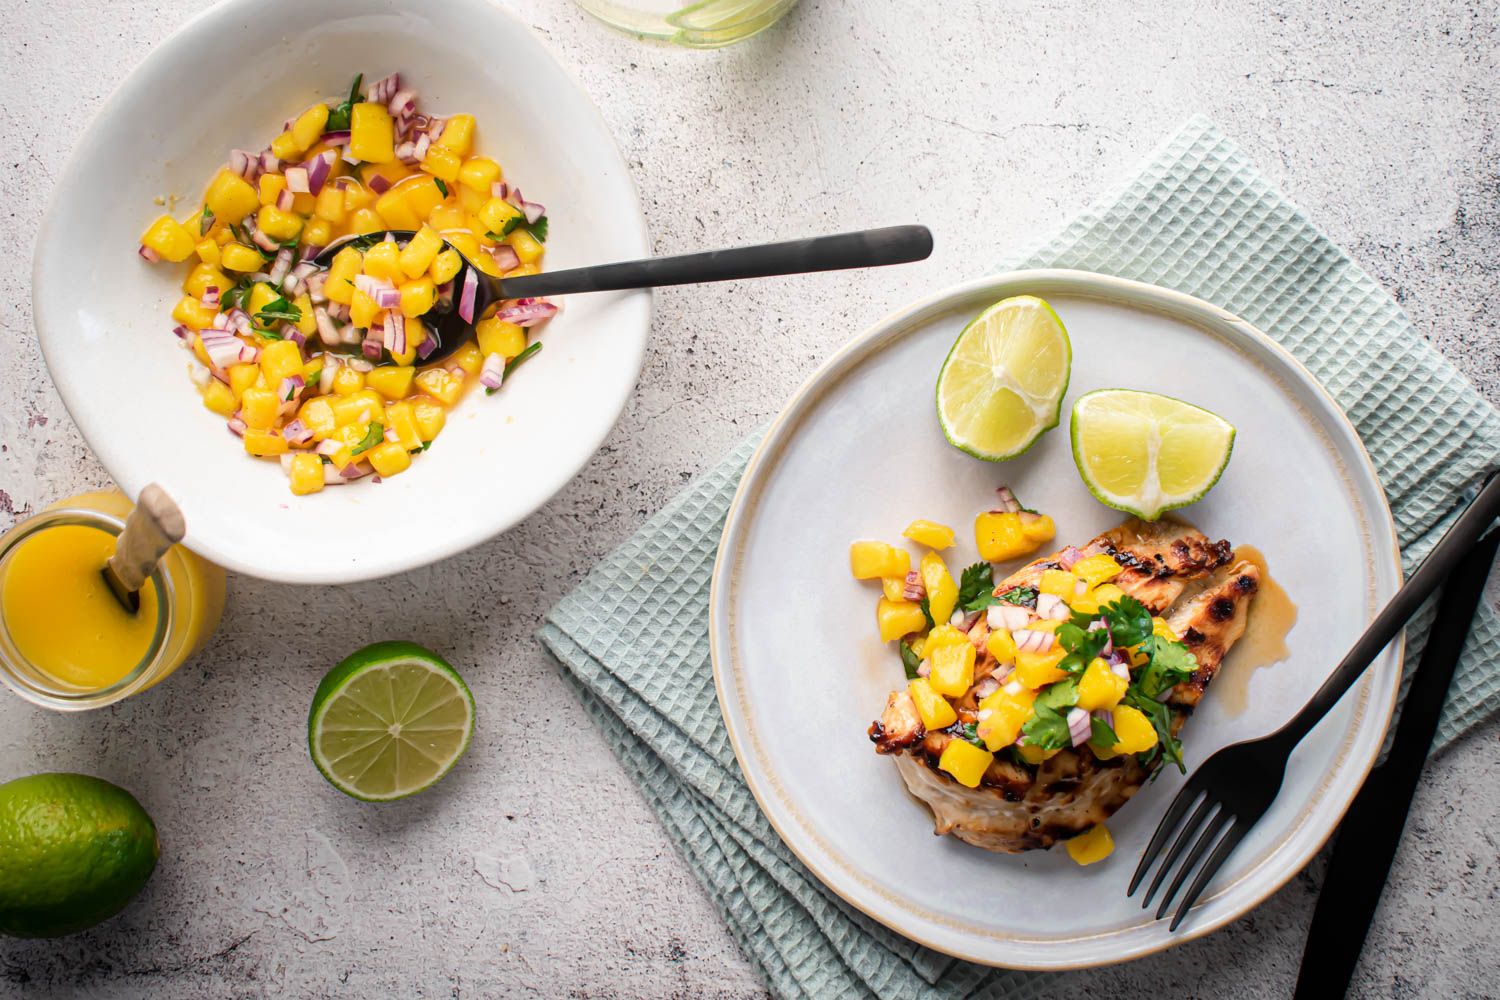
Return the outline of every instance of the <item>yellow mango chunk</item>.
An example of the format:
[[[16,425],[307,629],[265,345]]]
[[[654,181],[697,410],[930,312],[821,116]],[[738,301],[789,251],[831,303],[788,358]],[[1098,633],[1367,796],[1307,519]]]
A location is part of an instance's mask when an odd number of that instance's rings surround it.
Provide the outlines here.
[[[904,578],[910,567],[910,554],[904,550],[879,541],[856,541],[850,544],[850,567],[854,578],[863,580],[897,576]]]
[[[1154,747],[1158,741],[1155,729],[1148,717],[1137,709],[1127,705],[1116,705],[1112,711],[1113,727],[1118,740],[1109,750],[1113,755],[1144,752]]]
[[[310,149],[321,137],[330,111],[325,104],[318,103],[311,106],[298,117],[289,130],[302,151]]]
[[[480,321],[476,326],[478,345],[483,354],[499,354],[507,359],[515,357],[525,349],[527,339],[525,329],[515,324],[491,318]]]
[[[459,172],[458,183],[480,194],[489,195],[495,182],[501,179],[501,166],[493,160],[486,157],[476,156],[465,161]]]
[[[935,626],[926,638],[922,654],[929,657],[939,649],[948,646],[968,645],[969,641],[966,634],[955,627],[946,623]]]
[[[986,648],[990,655],[1001,665],[1014,665],[1017,652],[1016,644],[1011,633],[1005,629],[997,629],[990,632],[986,639]]]
[[[286,340],[270,342],[262,348],[259,361],[268,386],[278,386],[282,378],[302,374],[302,360],[300,350],[295,342]]]
[[[1023,760],[1032,765],[1038,765],[1061,752],[1061,748],[1057,749],[1046,750],[1030,745],[1023,745],[1017,749]]]
[[[368,461],[377,473],[383,477],[388,477],[396,475],[410,467],[411,457],[408,451],[396,442],[383,442],[368,450],[362,457]]]
[[[929,548],[939,550],[947,548],[954,543],[955,533],[953,528],[932,521],[919,519],[912,522],[903,532],[903,536]]]
[[[405,278],[415,279],[427,272],[436,256],[444,247],[441,237],[428,226],[423,225],[400,252],[399,259],[399,266]]]
[[[248,454],[260,457],[278,456],[286,453],[289,449],[288,443],[280,434],[262,430],[250,429],[245,431],[243,439],[245,449]]]
[[[1003,687],[988,696],[979,703],[980,719],[976,726],[976,733],[992,752],[1014,743],[1019,736],[1022,727],[1032,714],[1036,692],[1024,688],[1013,693]]]
[[[1104,824],[1098,824],[1087,831],[1066,841],[1066,849],[1069,855],[1077,864],[1085,866],[1101,861],[1112,853],[1114,848],[1112,837]]]
[[[351,246],[346,246],[337,253],[330,265],[324,288],[324,292],[330,301],[347,305],[351,303],[355,289],[353,279],[361,272],[363,265],[363,256],[359,250]]]
[[[1088,588],[1092,589],[1122,573],[1123,568],[1113,557],[1102,553],[1080,559],[1072,568],[1073,574],[1083,580]]]
[[[1055,646],[1050,650],[1042,653],[1021,650],[1016,653],[1016,665],[1013,678],[1026,687],[1036,689],[1063,679],[1068,675],[1056,666],[1067,654],[1061,646]]]
[[[957,720],[957,713],[947,699],[933,690],[928,681],[923,678],[916,678],[909,682],[908,690],[924,726],[928,731],[936,731],[947,727]]]
[[[983,512],[976,517],[974,529],[975,543],[981,558],[993,562],[1000,562],[1018,558],[1033,551],[1037,546],[1029,541],[1022,530],[1019,514],[1004,512]]]
[[[403,399],[410,394],[415,376],[415,369],[404,366],[379,366],[365,374],[366,384],[388,400],[394,401]]]
[[[1018,515],[1023,535],[1035,548],[1055,538],[1056,531],[1054,521],[1050,516],[1043,514],[1032,514],[1024,512]]]
[[[227,386],[215,379],[209,381],[203,390],[203,400],[206,407],[214,412],[227,417],[233,414],[237,408],[238,404],[233,391]]]
[[[993,754],[962,739],[952,739],[945,747],[939,758],[938,767],[949,774],[962,785],[972,788],[978,787],[986,770],[994,758]]]
[[[353,105],[351,112],[351,138],[349,149],[354,157],[368,163],[387,163],[394,159],[394,124],[385,105],[365,102]]]
[[[963,696],[973,684],[976,651],[972,644],[966,641],[960,645],[944,645],[934,650],[929,650],[926,657],[931,667],[928,680],[934,690],[941,694],[955,698]]]
[[[476,125],[474,116],[467,114],[457,114],[448,118],[436,145],[452,151],[460,156],[467,156],[472,147]]]
[[[249,428],[260,430],[269,430],[274,424],[280,410],[281,403],[273,390],[262,388],[251,387],[245,390],[241,398],[241,417]]]
[[[436,285],[445,284],[456,276],[462,267],[462,258],[457,250],[450,248],[440,252],[434,259],[429,274]]]
[[[289,472],[291,492],[296,495],[305,495],[321,491],[325,483],[321,458],[316,455],[304,452],[292,456]]]
[[[892,600],[882,597],[877,604],[877,623],[881,640],[888,642],[925,628],[926,620],[918,603],[901,600]]]
[[[1115,674],[1104,660],[1096,657],[1086,667],[1079,681],[1077,707],[1090,712],[1101,709],[1112,709],[1126,693],[1129,681]]]
[[[436,402],[419,398],[413,402],[413,413],[419,435],[424,443],[430,443],[444,427],[446,418],[446,410]]]
[[[1162,617],[1153,617],[1152,622],[1153,634],[1163,638],[1171,642],[1181,642],[1180,638],[1172,629]]]
[[[1062,599],[1066,602],[1071,602],[1076,595],[1075,590],[1077,578],[1073,573],[1064,570],[1054,569],[1045,569],[1042,574],[1038,587],[1041,593],[1054,595]]]
[[[883,596],[889,601],[900,601],[905,600],[904,596],[905,580],[900,578],[882,578],[881,583]]]
[[[447,406],[452,406],[457,402],[462,390],[464,378],[461,372],[456,374],[442,368],[436,368],[421,372],[416,378],[417,385],[425,393]]]
[[[236,242],[232,242],[222,246],[220,258],[220,264],[226,270],[234,271],[242,273],[255,273],[265,266],[265,260],[256,250]]]
[[[430,145],[419,168],[449,184],[457,183],[462,164],[462,156],[439,144]]]
[[[1070,605],[1073,610],[1088,614],[1096,614],[1102,606],[1115,602],[1125,595],[1123,591],[1115,585],[1110,583],[1104,583],[1075,597]]]
[[[942,559],[936,552],[929,551],[922,558],[920,564],[920,572],[927,594],[929,611],[935,623],[946,623],[952,615],[957,602],[958,588]]]
[[[240,175],[222,167],[210,183],[203,200],[217,222],[225,225],[236,224],[261,206],[256,189]]]
[[[197,241],[188,229],[169,215],[162,215],[150,224],[141,237],[141,244],[156,253],[164,260],[176,263],[184,260],[193,253]]]

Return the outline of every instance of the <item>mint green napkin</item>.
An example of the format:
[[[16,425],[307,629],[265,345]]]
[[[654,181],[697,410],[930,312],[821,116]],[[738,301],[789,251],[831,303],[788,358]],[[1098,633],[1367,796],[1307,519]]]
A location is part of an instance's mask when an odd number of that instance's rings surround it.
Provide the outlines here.
[[[797,862],[764,819],[740,776],[715,698],[707,644],[709,580],[723,521],[755,441],[750,439],[691,484],[552,609],[538,636],[561,662],[580,699],[647,798],[744,950],[779,997],[1038,997],[1049,984],[1047,976],[979,967],[939,955],[892,933],[841,902]],[[1038,248],[1002,266],[1079,268],[1129,277],[1178,289],[1217,303],[1276,337],[1313,371],[1352,417],[1378,468],[1395,516],[1407,570],[1425,554],[1487,469],[1500,464],[1500,417],[1417,332],[1391,299],[1285,197],[1272,188],[1212,123],[1197,117],[1147,159],[1142,169]],[[1445,745],[1486,714],[1500,689],[1500,622],[1487,606],[1476,621],[1443,716],[1437,746]],[[1430,616],[1408,630],[1413,663]]]

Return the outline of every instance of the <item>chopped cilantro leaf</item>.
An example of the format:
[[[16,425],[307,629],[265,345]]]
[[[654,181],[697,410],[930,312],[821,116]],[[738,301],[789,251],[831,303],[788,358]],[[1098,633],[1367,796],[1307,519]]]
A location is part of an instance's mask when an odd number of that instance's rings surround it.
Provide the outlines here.
[[[1077,704],[1078,688],[1076,679],[1070,678],[1050,685],[1039,694],[1033,704],[1033,714],[1021,728],[1026,744],[1046,750],[1058,749],[1072,745],[1071,735],[1066,719],[1067,711]]]
[[[1152,635],[1153,630],[1150,612],[1137,600],[1127,595],[1100,608],[1100,615],[1106,622],[1115,645],[1122,647],[1136,645]]]
[[[371,421],[365,436],[351,451],[351,456],[357,456],[373,447],[384,439],[384,425]]]
[[[1057,642],[1067,651],[1067,655],[1058,664],[1058,668],[1070,674],[1080,674],[1095,657],[1099,656],[1105,646],[1109,641],[1109,634],[1103,629],[1089,631],[1072,622],[1065,622],[1056,629]]]
[[[200,236],[206,235],[213,225],[215,220],[215,214],[205,205],[200,218]]]
[[[255,319],[261,326],[268,327],[278,321],[283,321],[295,323],[301,319],[301,309],[282,296],[273,300],[256,312]]]
[[[352,106],[362,100],[361,88],[362,80],[362,74],[358,74],[354,79],[348,99],[331,108],[325,127],[325,131],[342,131],[347,130],[351,127]]]
[[[981,749],[989,750],[977,733],[977,724],[971,722],[951,727],[949,731],[957,737],[966,741]]]
[[[1185,774],[1185,766],[1181,754],[1181,744],[1171,733],[1171,713],[1167,706],[1155,698],[1145,695],[1133,684],[1124,697],[1124,703],[1142,712],[1151,722],[1157,734],[1158,745],[1146,753],[1145,760],[1149,763],[1159,752],[1167,760],[1175,764]]]
[[[956,601],[957,605],[966,611],[974,611],[987,607],[995,601],[991,593],[993,589],[993,568],[989,562],[981,561],[964,568],[961,573],[958,593]]]
[[[1138,676],[1137,683],[1142,692],[1148,697],[1155,698],[1164,691],[1189,678],[1198,667],[1195,657],[1184,644],[1171,641],[1160,636],[1151,635],[1141,645],[1141,651],[1147,654],[1149,660]]]
[[[435,184],[445,198],[448,196],[449,192],[447,185],[441,178],[435,177],[433,179]]]
[[[1039,594],[1035,587],[1022,586],[1010,589],[998,595],[996,599],[997,603],[1006,603],[1035,610]]]
[[[541,350],[542,346],[541,342],[535,342],[529,345],[513,358],[506,363],[502,372],[502,384],[509,379],[513,371],[533,355]],[[486,395],[492,395],[496,390],[486,387]]]
[[[901,642],[900,647],[900,654],[907,680],[913,680],[918,678],[918,668],[922,660],[907,642]]]
[[[527,224],[527,228],[533,236],[540,242],[545,243],[547,239],[549,228],[549,221],[547,216],[543,215],[534,223]]]
[[[221,296],[221,307],[224,312],[232,308],[243,308],[244,299],[249,290],[248,283],[237,283],[236,285],[224,292]]]
[[[511,217],[506,220],[499,231],[487,231],[486,236],[491,239],[497,242],[501,241],[513,231],[524,223],[524,215],[517,215]]]
[[[929,629],[936,627],[936,623],[931,614],[929,600],[928,596],[925,596],[919,600],[919,606],[923,614],[926,621],[926,627]]]
[[[1091,717],[1091,734],[1089,742],[1094,745],[1107,749],[1111,747],[1118,742],[1118,737],[1111,725],[1096,717]]]

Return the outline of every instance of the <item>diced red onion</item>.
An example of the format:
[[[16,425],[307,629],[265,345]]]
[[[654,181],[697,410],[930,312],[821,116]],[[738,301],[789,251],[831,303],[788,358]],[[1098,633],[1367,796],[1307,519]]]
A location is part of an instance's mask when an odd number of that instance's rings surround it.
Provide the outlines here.
[[[316,195],[320,193],[330,174],[336,155],[331,151],[326,150],[306,163],[309,193]]]
[[[414,149],[414,154],[419,162],[424,160],[431,146],[431,140],[429,136],[424,133],[415,140]]]
[[[252,240],[262,249],[270,253],[278,252],[281,249],[279,243],[273,238],[261,231],[257,229],[252,232]],[[251,275],[253,281],[256,275]]]
[[[980,616],[981,612],[977,611],[967,613],[958,608],[950,617],[949,624],[966,633],[971,629]]]
[[[341,478],[348,480],[356,479],[370,474],[373,470],[367,463],[360,461],[349,463],[340,473]]]
[[[326,345],[333,345],[341,342],[341,335],[338,327],[329,314],[328,310],[322,306],[315,306],[313,310],[315,321],[320,339]]]
[[[159,263],[162,259],[157,252],[148,247],[142,245],[138,247],[138,253],[142,258],[151,263]]]
[[[314,270],[305,277],[305,290],[315,305],[326,303],[325,287],[328,273],[317,268],[314,263]],[[303,262],[312,264],[311,259]]]
[[[260,353],[260,349],[254,345],[241,343],[238,359],[240,363],[252,363],[258,360]]]
[[[242,349],[246,347],[237,337],[226,331],[205,330],[200,335],[206,353],[212,366],[221,369],[240,361]]]
[[[287,401],[293,397],[305,387],[305,378],[301,375],[294,375],[281,378],[278,387],[278,400]]]
[[[905,577],[902,596],[907,601],[919,601],[926,596],[924,584],[920,572],[916,570],[910,570]]]
[[[558,305],[537,298],[518,299],[513,305],[497,310],[494,318],[501,321],[513,323],[525,327],[532,326],[551,318],[558,312]]]
[[[248,332],[252,325],[248,314],[238,307],[233,307],[221,315],[228,324],[228,328],[238,333]]]
[[[927,678],[930,674],[931,668],[930,660],[924,658],[919,664],[916,671],[919,677]]]
[[[507,183],[503,181],[492,181],[491,196],[508,200],[508,196],[509,188]]]
[[[367,333],[363,342],[362,351],[365,356],[373,360],[379,360],[383,349],[383,337],[374,329],[370,329]]]
[[[367,274],[359,274],[354,277],[354,283],[357,290],[375,300],[382,291],[394,290],[394,285],[387,280]]]
[[[477,273],[473,267],[465,268],[465,274],[458,309],[459,316],[467,323],[472,323],[474,318],[475,301],[478,287]]]
[[[285,338],[297,344],[299,349],[303,349],[304,356],[307,338],[297,327],[286,324],[284,327],[284,334]]]
[[[1013,492],[1008,486],[1003,485],[997,488],[997,493],[999,497],[1001,511],[1011,513],[1016,513],[1021,510],[1021,506]]]
[[[1130,678],[1130,673],[1128,665],[1122,660],[1111,658],[1110,669],[1113,674],[1128,681]]]
[[[325,248],[323,245],[313,244],[309,244],[302,248],[300,255],[301,262],[315,263],[315,259],[322,253]]]
[[[976,698],[983,699],[998,690],[1000,686],[1000,682],[992,675],[981,680],[975,685],[974,692]]]
[[[318,444],[315,450],[317,454],[330,457],[338,453],[343,446],[341,442],[330,438],[323,441]]]
[[[274,173],[279,171],[281,167],[281,162],[268,148],[261,153],[259,157],[259,163],[260,171],[266,173]]]
[[[293,260],[293,254],[290,248],[282,248],[277,251],[275,259],[269,272],[270,283],[279,286],[283,283],[292,266]]]
[[[1001,603],[989,607],[986,611],[988,624],[993,629],[1006,629],[1012,631],[1023,628],[1032,620],[1033,614],[1029,609],[1016,605]]]
[[[277,194],[276,207],[281,211],[289,213],[293,211],[295,195],[289,187],[285,187]]]
[[[302,444],[312,440],[314,433],[301,419],[295,419],[284,426],[282,435],[290,444]]]
[[[1036,611],[1038,616],[1045,620],[1064,620],[1069,617],[1070,613],[1065,603],[1058,596],[1051,594],[1039,594]]]
[[[505,363],[505,357],[498,353],[490,353],[485,356],[480,375],[480,382],[485,388],[493,390],[501,387]]]
[[[331,318],[342,323],[350,318],[350,308],[349,304],[343,303],[329,302],[326,307]]]
[[[237,437],[243,437],[247,427],[246,423],[239,416],[233,416],[227,422],[227,427],[229,431]]]
[[[993,676],[1002,684],[1006,683],[1015,668],[1015,664],[1003,664],[997,666]]]
[[[354,357],[344,359],[344,363],[355,370],[366,373],[372,370],[376,366],[362,358]]]
[[[384,325],[383,346],[394,355],[404,354],[406,350],[406,339],[404,317],[400,312],[393,311],[388,314]]]
[[[391,99],[400,88],[400,73],[393,73],[369,85],[366,98],[370,103],[383,104],[388,104]]]
[[[346,145],[350,143],[352,135],[350,130],[336,130],[323,133],[321,137],[321,142],[330,145]]]
[[[391,185],[388,179],[377,173],[370,177],[368,183],[369,188],[376,194],[382,194],[389,190]]]
[[[420,163],[421,157],[417,155],[416,148],[416,143],[411,141],[405,141],[398,144],[394,150],[394,155],[402,162],[407,165],[415,165]]]
[[[391,97],[387,104],[388,112],[393,115],[411,114],[415,111],[417,94],[416,90],[398,90]]]
[[[429,332],[420,343],[416,346],[416,354],[419,359],[424,360],[428,358],[436,349],[438,345],[438,340],[434,333]]]
[[[1066,717],[1069,729],[1072,746],[1076,747],[1085,743],[1089,740],[1092,730],[1090,715],[1086,710],[1075,706],[1069,710]]]
[[[383,309],[395,309],[401,305],[401,291],[395,287],[380,290],[373,297],[377,306]]]
[[[493,246],[489,251],[499,271],[506,272],[520,266],[520,259],[513,247],[508,244],[503,243]]]
[[[319,392],[326,394],[332,391],[334,380],[339,366],[331,354],[324,353],[323,358],[324,364],[320,371],[319,384]]]
[[[545,213],[545,207],[539,203],[528,201],[524,201],[521,207],[529,224],[535,224]]]
[[[195,386],[202,390],[213,378],[211,371],[202,365],[196,362],[190,362],[188,366],[190,377]]]
[[[1057,561],[1060,566],[1063,570],[1070,570],[1082,557],[1081,551],[1075,547],[1070,545],[1065,548],[1058,554]]]
[[[217,311],[220,303],[220,291],[217,286],[208,286],[204,291],[200,300],[201,306],[205,309],[209,309]]]
[[[231,172],[239,175],[248,181],[253,180],[259,167],[259,157],[255,154],[239,149],[232,149],[227,167]]]
[[[192,331],[184,325],[179,324],[173,328],[173,334],[186,344],[190,344],[194,336]]]
[[[294,193],[310,193],[310,181],[308,168],[301,166],[287,167],[284,173],[286,183],[286,189]]]
[[[1038,653],[1047,652],[1054,647],[1056,640],[1053,633],[1037,629],[1023,628],[1012,632],[1012,637],[1018,650]]]

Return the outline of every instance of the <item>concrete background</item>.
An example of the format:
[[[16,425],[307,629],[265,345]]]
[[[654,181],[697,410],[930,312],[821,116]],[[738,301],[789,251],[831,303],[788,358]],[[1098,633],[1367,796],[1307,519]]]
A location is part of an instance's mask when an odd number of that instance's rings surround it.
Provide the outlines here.
[[[511,0],[597,99],[631,165],[658,252],[921,220],[939,235],[932,260],[902,269],[662,292],[641,386],[605,448],[551,503],[501,540],[398,580],[344,588],[295,589],[238,578],[216,644],[160,688],[114,709],[68,719],[0,698],[0,779],[52,768],[94,772],[134,790],[162,825],[164,859],[141,899],[103,928],[55,943],[0,942],[0,993],[8,997],[412,996],[753,997],[764,992],[654,820],[530,636],[543,610],[695,473],[773,412],[816,363],[859,329],[912,298],[974,274],[1084,205],[1192,112],[1207,112],[1402,302],[1417,324],[1498,403],[1500,9],[1480,2],[1072,3],[1055,0],[808,0],[779,28],[734,50],[703,54],[647,45],[611,33],[562,0]],[[106,479],[54,394],[33,339],[29,309],[30,248],[55,174],[100,101],[162,35],[206,3],[3,0],[0,4],[0,134],[5,190],[0,239],[15,250],[0,262],[0,524]],[[1481,997],[1498,992],[1497,723],[1492,720],[1429,768],[1356,983],[1359,996]],[[305,757],[305,714],[316,679],[345,652],[377,636],[423,636],[461,666],[481,705],[481,725],[467,759],[433,792],[386,808],[363,807],[327,788]],[[1289,994],[1320,877],[1321,860],[1239,924],[1155,959],[1069,977],[1058,988],[1086,996],[1276,997]]]

